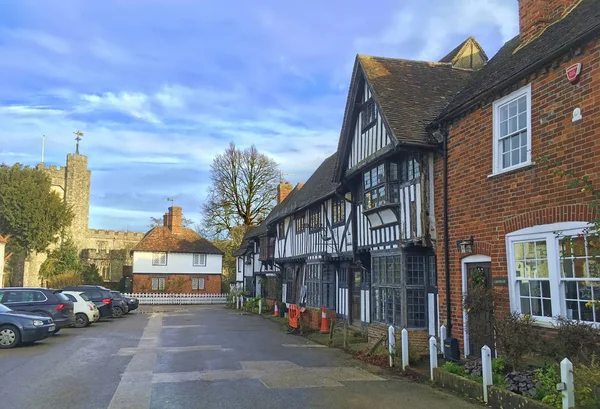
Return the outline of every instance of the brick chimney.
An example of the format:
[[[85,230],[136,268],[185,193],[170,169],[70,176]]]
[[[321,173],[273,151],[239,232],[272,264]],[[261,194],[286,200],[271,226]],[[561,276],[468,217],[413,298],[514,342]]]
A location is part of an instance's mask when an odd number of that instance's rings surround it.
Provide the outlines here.
[[[168,213],[165,213],[163,216],[163,226],[168,226]]]
[[[570,7],[580,2],[580,0],[519,0],[519,22],[521,45],[528,43],[537,37],[550,25],[563,18]]]
[[[277,204],[281,203],[291,192],[293,189],[292,183],[291,185],[290,182],[285,181],[280,183],[277,188]]]
[[[173,234],[180,234],[182,231],[182,207],[173,206],[168,208],[169,212],[164,215],[165,226],[169,228]]]

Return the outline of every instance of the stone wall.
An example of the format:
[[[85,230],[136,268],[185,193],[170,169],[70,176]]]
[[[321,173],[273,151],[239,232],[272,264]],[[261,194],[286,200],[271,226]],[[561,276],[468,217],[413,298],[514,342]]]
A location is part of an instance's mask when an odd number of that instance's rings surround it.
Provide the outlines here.
[[[168,293],[219,294],[221,293],[221,289],[222,275],[205,275],[199,274],[195,275],[179,274],[167,274],[163,275],[157,274],[136,274],[133,274],[133,293]],[[152,278],[165,277],[165,290],[152,290]],[[192,290],[192,277],[197,278],[204,278],[204,290]]]

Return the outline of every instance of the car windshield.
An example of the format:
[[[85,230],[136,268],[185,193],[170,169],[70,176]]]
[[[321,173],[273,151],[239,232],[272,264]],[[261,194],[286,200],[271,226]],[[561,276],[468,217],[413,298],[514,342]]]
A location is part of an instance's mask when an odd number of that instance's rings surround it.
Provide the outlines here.
[[[0,313],[10,312],[12,311],[11,309],[7,307],[2,304],[0,304]]]
[[[90,300],[86,294],[85,293],[81,293],[79,294],[81,298],[85,301],[90,301]]]

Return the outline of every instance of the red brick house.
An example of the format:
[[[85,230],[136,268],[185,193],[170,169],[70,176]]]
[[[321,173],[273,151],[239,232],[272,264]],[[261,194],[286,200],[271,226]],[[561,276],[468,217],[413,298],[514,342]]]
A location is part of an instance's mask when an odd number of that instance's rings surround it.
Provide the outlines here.
[[[436,218],[439,233],[444,239],[437,242],[438,271],[442,322],[447,321],[453,337],[459,338],[463,354],[474,353],[481,345],[471,345],[468,331],[463,324],[467,316],[462,305],[463,294],[468,290],[468,279],[475,271],[484,273],[493,289],[496,316],[511,311],[534,315],[538,326],[551,327],[556,316],[563,316],[596,324],[600,323],[600,308],[589,303],[600,300],[600,260],[588,251],[593,244],[583,230],[597,216],[588,204],[594,200],[590,193],[569,187],[569,181],[554,176],[542,159],[562,162],[563,168],[574,170],[576,178],[587,175],[598,184],[600,180],[600,36],[600,0],[519,0],[520,34],[505,44],[500,50],[446,108],[429,129],[445,146],[446,157],[438,157],[435,164]],[[570,67],[577,76],[568,80],[566,71]]]
[[[164,225],[155,227],[147,233],[144,237],[132,250],[133,258],[133,292],[139,293],[154,292],[179,293],[221,293],[223,252],[207,240],[191,229],[182,227],[182,207],[170,207],[169,212],[164,215]]]

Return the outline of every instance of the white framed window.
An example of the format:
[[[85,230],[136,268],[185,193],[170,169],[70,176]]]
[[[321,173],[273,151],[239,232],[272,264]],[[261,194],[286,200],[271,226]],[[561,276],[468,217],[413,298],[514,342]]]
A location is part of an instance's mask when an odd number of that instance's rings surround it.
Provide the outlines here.
[[[205,288],[205,279],[200,277],[193,277],[192,280],[192,289],[195,290],[204,290]]]
[[[155,266],[163,266],[167,265],[167,253],[165,252],[153,252],[152,255],[152,265]]]
[[[522,167],[531,164],[531,86],[528,85],[498,100],[493,103],[493,127],[494,145],[493,174],[498,174]]]
[[[154,291],[158,291],[165,290],[165,278],[163,277],[156,277],[152,278],[152,290]]]
[[[531,315],[541,322],[552,322],[554,317],[561,316],[570,319],[600,324],[600,236],[588,231],[589,224],[582,222],[571,222],[531,227],[506,235],[507,255],[510,283],[509,291],[512,310]]]
[[[196,253],[194,253],[193,256],[193,266],[206,266],[206,254]]]

